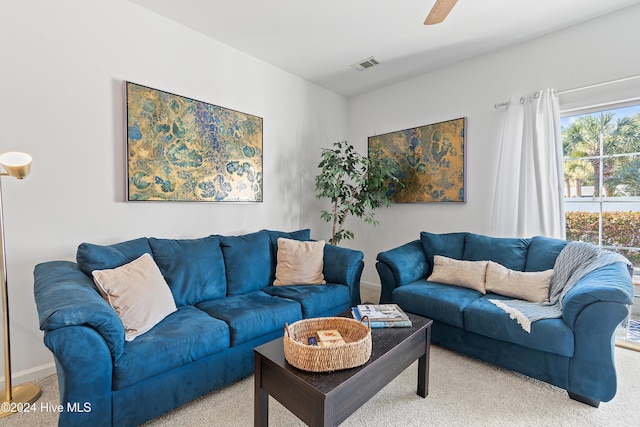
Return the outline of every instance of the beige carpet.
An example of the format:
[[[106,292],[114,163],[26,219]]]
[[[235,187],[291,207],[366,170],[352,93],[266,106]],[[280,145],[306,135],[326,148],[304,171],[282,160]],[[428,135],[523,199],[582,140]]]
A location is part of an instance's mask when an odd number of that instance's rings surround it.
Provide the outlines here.
[[[346,426],[370,426],[375,425],[398,426],[614,426],[640,426],[640,353],[625,349],[615,348],[619,384],[617,396],[610,402],[602,403],[598,409],[570,400],[565,391],[549,385],[446,350],[432,345],[429,395],[425,400],[416,395],[417,364],[412,365],[341,425]],[[248,377],[145,424],[145,427],[168,426],[251,426],[253,422],[253,377]],[[39,411],[17,414],[0,420],[0,426],[53,426],[57,424],[57,415]],[[270,422],[273,427],[305,425],[274,400],[270,398]],[[58,404],[57,380],[54,375],[38,381],[44,393],[36,404],[38,408],[47,402]]]

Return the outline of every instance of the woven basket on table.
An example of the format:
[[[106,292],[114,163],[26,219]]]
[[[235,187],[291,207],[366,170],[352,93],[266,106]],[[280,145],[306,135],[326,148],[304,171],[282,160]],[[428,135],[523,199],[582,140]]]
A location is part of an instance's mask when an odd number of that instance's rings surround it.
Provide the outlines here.
[[[351,368],[362,365],[368,361],[371,355],[371,332],[370,325],[364,325],[365,316],[362,322],[343,317],[326,317],[320,318],[300,320],[290,325],[285,325],[284,344],[284,352],[287,362],[295,367],[306,371],[317,372],[325,372]],[[327,347],[307,345],[308,337],[315,336],[317,331],[322,330],[332,330],[332,328],[339,331],[346,343]]]

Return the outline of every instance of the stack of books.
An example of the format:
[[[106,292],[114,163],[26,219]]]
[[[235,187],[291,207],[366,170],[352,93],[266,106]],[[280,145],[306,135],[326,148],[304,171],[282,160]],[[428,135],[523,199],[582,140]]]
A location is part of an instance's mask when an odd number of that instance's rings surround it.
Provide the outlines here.
[[[363,304],[352,308],[352,315],[356,320],[361,321],[364,316],[368,316],[370,322],[371,328],[384,328],[407,327],[411,327],[412,323],[406,313],[396,304]]]

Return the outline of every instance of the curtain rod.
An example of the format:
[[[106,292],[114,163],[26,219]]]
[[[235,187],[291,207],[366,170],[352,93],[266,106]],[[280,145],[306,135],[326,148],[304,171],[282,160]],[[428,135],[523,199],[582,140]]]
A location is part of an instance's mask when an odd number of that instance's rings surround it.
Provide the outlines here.
[[[560,111],[561,115],[578,111],[583,111],[592,109],[596,108],[600,109],[611,106],[615,105],[619,105],[621,106],[627,103],[636,102],[640,101],[640,97],[631,98],[620,100],[596,104],[563,110],[562,108]]]
[[[570,89],[555,92],[559,95],[588,89],[599,87],[631,80],[640,78],[640,75],[637,75],[629,77],[608,81],[599,83]]]
[[[560,91],[556,91],[556,94],[559,95],[594,88],[611,84],[619,83],[640,78],[640,75],[636,75],[628,77],[594,84],[565,90]],[[495,102],[494,107],[496,109],[509,106],[509,101],[504,102],[496,103]]]

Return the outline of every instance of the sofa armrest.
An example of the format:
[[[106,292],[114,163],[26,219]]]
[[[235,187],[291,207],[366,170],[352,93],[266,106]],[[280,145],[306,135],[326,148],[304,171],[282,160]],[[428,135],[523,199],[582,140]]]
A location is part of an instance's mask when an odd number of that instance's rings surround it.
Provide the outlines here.
[[[55,360],[60,393],[60,403],[63,409],[60,413],[58,425],[62,426],[79,427],[86,426],[99,427],[112,425],[112,399],[111,395],[113,371],[113,366],[110,352],[104,340],[94,329],[84,326],[69,326],[46,332],[44,339],[45,345],[52,351]]]
[[[94,285],[93,280],[83,273],[75,263],[67,261],[52,261],[36,265],[34,272],[34,292],[40,324],[40,329],[47,333],[70,326],[88,326],[100,334],[107,346],[114,362],[119,358],[124,350],[125,336],[123,325],[116,313],[104,300]]]
[[[574,338],[574,355],[569,360],[569,367],[567,391],[597,402],[608,402],[615,396],[617,388],[617,379],[614,352],[614,336],[617,326],[627,317],[629,312],[628,307],[620,303],[597,301],[586,306],[578,315],[573,326]]]
[[[628,315],[633,296],[633,288],[631,278],[626,264],[618,262],[593,271],[576,283],[563,299],[563,320],[574,332],[574,356],[569,360],[568,391],[596,402],[610,400],[616,395],[617,383],[614,355],[614,336],[616,328]]]
[[[419,240],[415,240],[398,247],[378,254],[377,259],[376,268],[379,274],[381,282],[382,290],[380,302],[385,303],[391,302],[391,295],[394,289],[396,288],[426,277],[428,270],[428,263],[426,257]]]
[[[564,322],[573,329],[576,320],[584,308],[592,304],[599,302],[604,302],[617,303],[623,306],[631,305],[633,301],[633,287],[630,274],[627,267],[624,263],[619,262],[600,268],[588,274],[575,284],[567,293],[562,302],[562,312]]]
[[[363,259],[365,255],[360,251],[326,244],[324,248],[324,259],[323,274],[327,282],[346,285],[350,288],[351,305],[354,306],[360,303],[360,281],[364,265]]]

